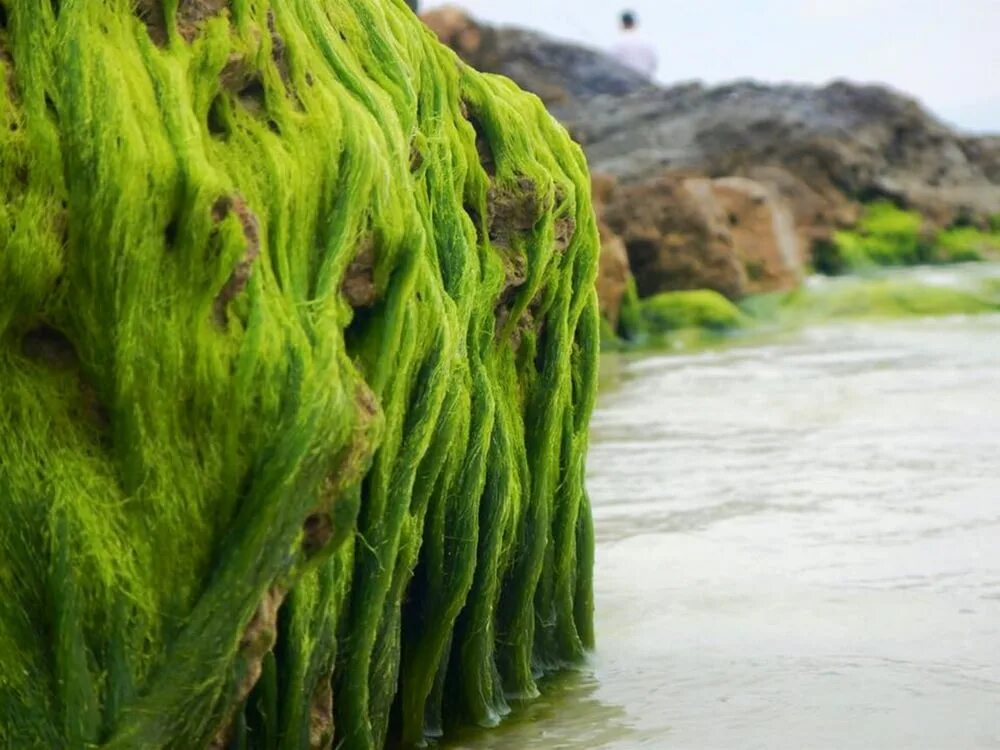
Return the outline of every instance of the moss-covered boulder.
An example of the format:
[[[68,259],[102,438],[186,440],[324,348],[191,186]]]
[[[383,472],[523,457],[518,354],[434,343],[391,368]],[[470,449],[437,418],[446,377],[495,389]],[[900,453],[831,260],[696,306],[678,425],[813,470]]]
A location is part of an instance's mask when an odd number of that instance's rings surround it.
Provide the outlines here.
[[[640,301],[640,314],[646,328],[650,333],[659,334],[690,328],[698,328],[719,332],[740,327],[744,322],[744,316],[734,304],[720,294],[711,290],[693,290],[689,291],[661,293]]]
[[[594,289],[598,242],[583,156],[538,102],[506,80],[474,74],[432,38],[401,0],[61,0],[1,0],[0,10],[0,492],[0,748],[379,747],[417,744],[451,720],[492,724],[507,710],[505,695],[532,696],[539,675],[579,660],[591,642],[592,530],[583,482],[588,420],[595,392],[598,327]]]

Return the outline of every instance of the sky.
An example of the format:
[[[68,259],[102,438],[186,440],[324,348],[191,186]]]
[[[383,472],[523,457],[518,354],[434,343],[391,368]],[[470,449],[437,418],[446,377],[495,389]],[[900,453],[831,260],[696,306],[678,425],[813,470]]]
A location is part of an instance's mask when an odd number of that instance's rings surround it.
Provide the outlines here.
[[[747,77],[767,82],[823,83],[835,79],[884,83],[918,98],[939,117],[968,132],[1000,132],[1000,0],[615,0],[423,0],[422,9],[451,4],[459,6],[482,20],[531,28],[599,48],[607,48],[616,40],[618,13],[626,7],[639,15],[644,34],[659,47],[661,82],[700,80],[713,84]]]

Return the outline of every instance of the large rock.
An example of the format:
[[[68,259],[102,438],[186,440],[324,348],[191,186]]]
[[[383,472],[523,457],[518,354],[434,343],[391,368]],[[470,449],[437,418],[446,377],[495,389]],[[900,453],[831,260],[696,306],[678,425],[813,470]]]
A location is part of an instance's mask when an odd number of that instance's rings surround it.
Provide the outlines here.
[[[852,227],[858,220],[860,213],[860,205],[832,187],[814,187],[782,167],[768,166],[752,166],[745,171],[746,175],[754,180],[767,186],[773,192],[777,193],[791,210],[800,253],[805,262],[811,260],[811,249],[818,243],[829,242],[836,230]]]
[[[766,184],[741,177],[727,177],[711,181],[713,195],[727,219],[735,251],[746,272],[746,293],[756,293],[794,288],[802,280],[805,257],[796,228],[794,213],[787,202],[772,188]]]
[[[425,12],[421,17],[440,39],[473,66],[480,70],[507,75],[527,90],[537,94],[550,105],[559,104],[566,105],[578,99],[603,94],[617,96],[650,88],[648,79],[597,50],[565,43],[536,32],[512,27],[494,27],[476,21],[456,7],[446,6]]]
[[[703,173],[710,176],[749,175],[761,167],[780,167],[798,179],[813,193],[858,202],[886,198],[923,212],[939,226],[958,220],[979,220],[1000,210],[1000,138],[966,138],[933,117],[913,99],[885,87],[838,82],[822,87],[739,82],[714,88],[695,83],[666,88],[654,87],[600,52],[525,31],[496,28],[496,42],[483,69],[504,73],[526,88],[542,95],[554,112],[584,144],[593,167],[626,180],[641,180],[672,170]],[[806,226],[818,227],[823,222],[813,218]]]
[[[620,236],[624,242],[640,296],[648,296],[663,291],[705,288],[715,290],[731,298],[738,298],[746,292],[746,271],[736,255],[726,215],[714,198],[711,180],[692,179],[671,175],[662,175],[645,181],[622,185],[604,208],[603,217],[610,229]]]
[[[732,177],[715,179],[667,173],[647,180],[621,184],[604,175],[594,177],[594,199],[597,210],[610,231],[620,238],[626,249],[628,263],[642,297],[665,291],[712,288],[733,300],[750,293],[794,288],[802,278],[805,255],[795,224],[794,214],[788,202],[770,185],[745,178]],[[602,251],[602,268],[618,267],[612,240],[605,238]],[[619,305],[621,296],[613,297],[614,285],[606,284],[599,297]],[[618,309],[605,303],[605,310]]]
[[[456,62],[402,3],[365,0],[152,0],[83,2],[0,2],[0,181],[0,748],[301,748],[359,750],[422,746],[449,721],[490,725],[509,710],[507,695],[536,696],[540,674],[580,660],[592,642],[593,529],[584,484],[589,420],[597,383],[597,230],[583,155],[535,97]]]
[[[989,142],[970,143],[928,114],[917,102],[887,88],[838,82],[821,88],[738,83],[713,89],[696,84],[620,96],[602,95],[556,107],[554,111],[582,139],[593,167],[629,179],[640,179],[668,170],[697,170],[710,175],[742,175],[764,166],[783,168],[820,194],[836,193],[855,202],[884,198],[921,211],[941,225],[969,216],[984,216],[1000,210],[1000,186],[993,160],[980,155],[991,150]]]

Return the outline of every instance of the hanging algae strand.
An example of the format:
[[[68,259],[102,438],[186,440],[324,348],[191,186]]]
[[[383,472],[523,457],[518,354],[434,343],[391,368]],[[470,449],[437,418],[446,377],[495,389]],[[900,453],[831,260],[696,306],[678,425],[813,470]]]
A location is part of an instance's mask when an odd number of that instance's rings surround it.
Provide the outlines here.
[[[418,745],[454,723],[496,724],[513,697],[532,697],[541,674],[578,662],[592,642],[592,527],[584,480],[587,427],[595,393],[598,329],[594,283],[598,242],[584,158],[539,102],[504,79],[474,73],[434,40],[401,0],[0,0],[0,588],[0,748],[379,748]]]

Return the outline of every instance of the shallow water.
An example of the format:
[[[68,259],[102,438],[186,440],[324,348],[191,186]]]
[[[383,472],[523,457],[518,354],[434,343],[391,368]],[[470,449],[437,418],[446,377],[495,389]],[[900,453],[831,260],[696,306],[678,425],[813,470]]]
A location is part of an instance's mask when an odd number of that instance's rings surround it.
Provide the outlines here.
[[[604,359],[605,385],[594,421],[589,480],[598,538],[596,579],[598,650],[586,671],[548,683],[543,699],[518,711],[498,730],[458,737],[450,748],[616,748],[1000,748],[1000,316],[844,324],[805,329],[762,344],[696,354]]]

